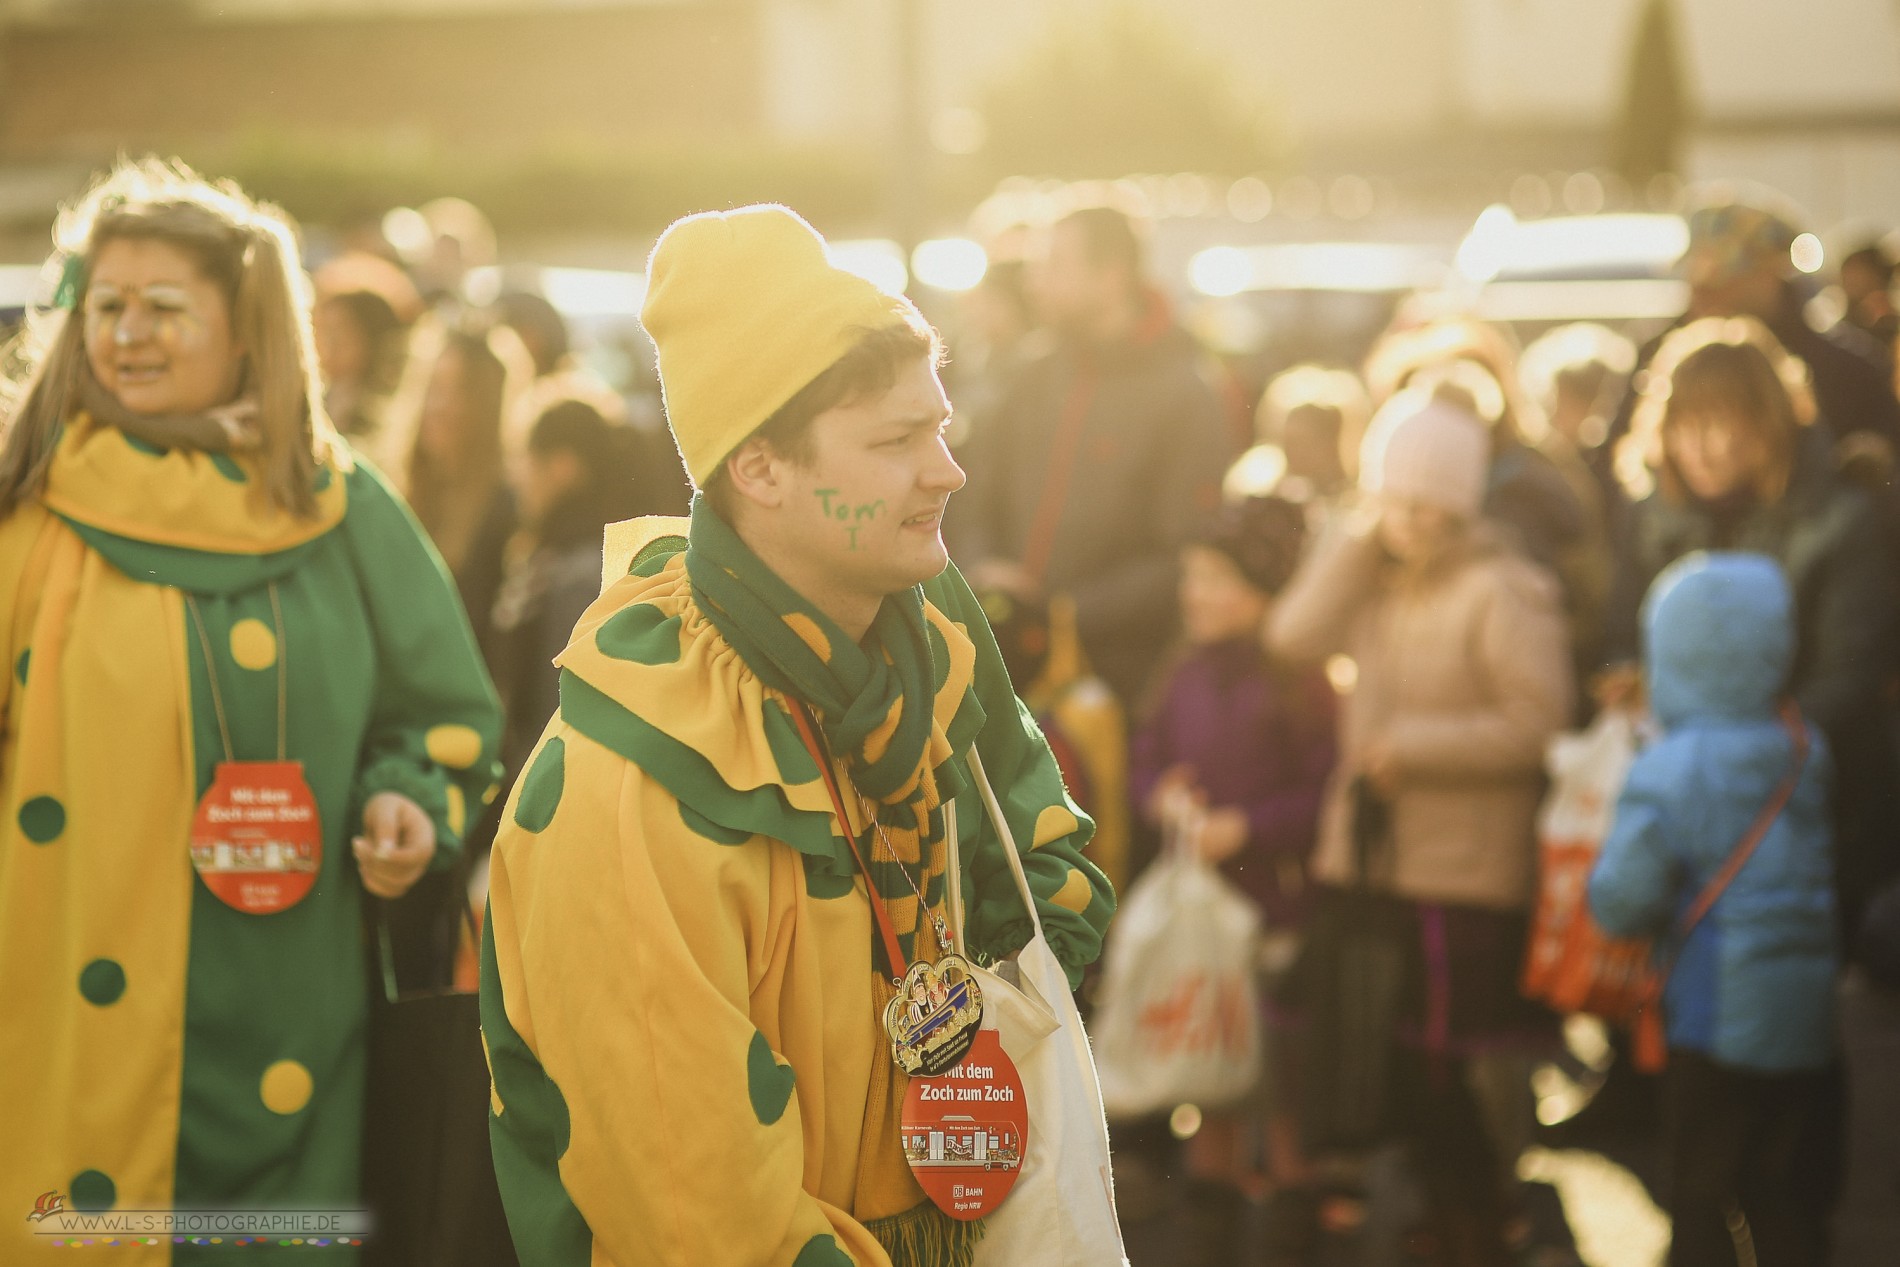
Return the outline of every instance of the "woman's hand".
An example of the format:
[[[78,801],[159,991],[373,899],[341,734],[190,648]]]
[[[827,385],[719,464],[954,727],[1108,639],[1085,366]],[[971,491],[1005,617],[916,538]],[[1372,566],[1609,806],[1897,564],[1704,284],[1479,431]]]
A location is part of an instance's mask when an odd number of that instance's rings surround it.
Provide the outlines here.
[[[1185,764],[1177,764],[1167,769],[1157,780],[1149,796],[1145,807],[1149,822],[1161,827],[1172,827],[1181,816],[1197,805],[1197,789],[1193,771]]]
[[[392,900],[405,894],[425,871],[437,848],[433,821],[415,802],[396,792],[380,792],[371,797],[363,810],[363,834],[353,839],[353,848],[366,890],[378,897]]]
[[[1645,683],[1641,667],[1634,663],[1620,663],[1604,669],[1591,681],[1590,690],[1599,709],[1624,709],[1634,713],[1643,711],[1646,706]]]

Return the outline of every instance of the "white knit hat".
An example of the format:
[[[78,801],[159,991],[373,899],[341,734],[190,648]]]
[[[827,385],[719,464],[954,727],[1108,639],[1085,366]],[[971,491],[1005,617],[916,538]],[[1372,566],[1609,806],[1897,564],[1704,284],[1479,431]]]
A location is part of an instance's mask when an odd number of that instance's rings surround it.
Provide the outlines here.
[[[1467,518],[1476,518],[1483,504],[1492,443],[1485,424],[1461,407],[1423,393],[1405,391],[1393,397],[1373,417],[1362,448],[1360,484],[1363,491],[1413,499]]]

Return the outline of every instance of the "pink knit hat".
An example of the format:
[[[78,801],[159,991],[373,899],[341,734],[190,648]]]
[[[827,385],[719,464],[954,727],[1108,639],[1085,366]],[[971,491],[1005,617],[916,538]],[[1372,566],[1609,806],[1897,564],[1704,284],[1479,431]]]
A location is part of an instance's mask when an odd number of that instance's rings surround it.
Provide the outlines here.
[[[1483,503],[1490,456],[1490,436],[1484,424],[1459,406],[1418,392],[1402,392],[1392,398],[1375,414],[1363,443],[1360,486],[1365,492],[1408,498],[1429,504],[1466,518],[1477,518]]]

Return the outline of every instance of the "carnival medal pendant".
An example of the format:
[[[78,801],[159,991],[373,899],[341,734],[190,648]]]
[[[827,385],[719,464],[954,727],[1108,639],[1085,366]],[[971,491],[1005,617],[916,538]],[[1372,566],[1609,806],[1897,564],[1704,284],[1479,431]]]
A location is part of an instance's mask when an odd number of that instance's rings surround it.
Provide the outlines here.
[[[905,1075],[930,1078],[939,1076],[962,1061],[976,1039],[984,1009],[979,988],[965,959],[953,953],[944,953],[936,963],[914,962],[884,1012],[884,1025],[890,1040],[893,1058]]]

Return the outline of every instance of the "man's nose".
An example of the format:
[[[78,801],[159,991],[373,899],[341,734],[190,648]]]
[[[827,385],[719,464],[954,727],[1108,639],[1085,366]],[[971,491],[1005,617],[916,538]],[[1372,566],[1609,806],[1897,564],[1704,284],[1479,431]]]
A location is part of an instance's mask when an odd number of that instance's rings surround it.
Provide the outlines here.
[[[956,461],[945,441],[939,438],[936,444],[936,453],[925,475],[927,486],[943,489],[947,492],[954,492],[963,487],[967,480],[966,473]]]

